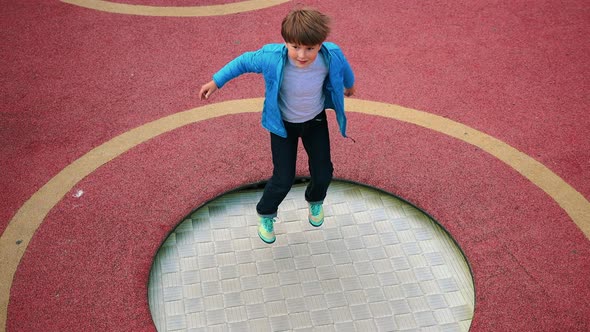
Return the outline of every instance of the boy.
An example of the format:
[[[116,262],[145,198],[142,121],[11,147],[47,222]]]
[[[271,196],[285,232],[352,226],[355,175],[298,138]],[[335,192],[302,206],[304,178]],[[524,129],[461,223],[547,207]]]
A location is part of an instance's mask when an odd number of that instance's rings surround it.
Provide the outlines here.
[[[330,108],[335,110],[341,134],[346,138],[346,118],[344,112],[344,95],[351,96],[354,92],[354,75],[346,59],[338,46],[332,43],[325,42],[330,30],[328,17],[316,10],[310,8],[293,10],[282,21],[281,34],[286,44],[269,44],[254,52],[247,52],[231,61],[213,76],[213,80],[201,87],[199,94],[201,99],[207,99],[219,88],[235,77],[245,73],[260,73],[264,75],[266,91],[262,117],[262,126],[270,132],[272,157],[274,170],[271,179],[267,182],[262,196],[256,208],[259,216],[258,234],[265,243],[272,243],[276,240],[273,223],[279,206],[291,188],[295,177],[298,140],[300,136],[308,157],[311,180],[306,189],[305,198],[309,205],[309,221],[312,226],[319,227],[324,222],[323,201],[332,178],[333,166],[331,161],[330,144],[325,109]]]

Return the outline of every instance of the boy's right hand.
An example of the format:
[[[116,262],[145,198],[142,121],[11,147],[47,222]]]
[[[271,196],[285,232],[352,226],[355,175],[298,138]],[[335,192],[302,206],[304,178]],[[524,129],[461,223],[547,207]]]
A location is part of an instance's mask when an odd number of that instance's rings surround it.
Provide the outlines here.
[[[206,99],[218,89],[218,88],[215,82],[212,80],[201,87],[199,94],[200,101],[201,100]]]

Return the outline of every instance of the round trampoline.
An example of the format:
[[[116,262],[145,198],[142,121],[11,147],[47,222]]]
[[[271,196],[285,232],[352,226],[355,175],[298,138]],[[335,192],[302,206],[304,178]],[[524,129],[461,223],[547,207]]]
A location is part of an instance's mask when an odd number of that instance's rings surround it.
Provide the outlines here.
[[[225,194],[198,209],[179,224],[161,247],[154,261],[149,282],[149,303],[155,325],[161,331],[212,329],[227,330],[277,331],[306,329],[321,330],[397,330],[468,331],[474,308],[474,288],[469,268],[462,253],[450,236],[431,218],[408,203],[382,191],[351,183],[334,181],[324,203],[326,217],[323,227],[313,228],[307,221],[307,204],[304,199],[305,184],[296,184],[280,207],[275,228],[277,239],[273,245],[264,244],[258,237],[255,206],[262,193],[262,189],[245,189]]]

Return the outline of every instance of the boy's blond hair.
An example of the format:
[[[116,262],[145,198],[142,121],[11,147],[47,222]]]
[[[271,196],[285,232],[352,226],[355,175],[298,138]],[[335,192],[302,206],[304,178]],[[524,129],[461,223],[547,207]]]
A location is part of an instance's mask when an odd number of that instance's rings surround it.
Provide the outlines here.
[[[330,30],[330,18],[317,10],[312,8],[303,8],[293,10],[283,19],[282,23],[281,34],[285,42],[310,46],[320,44],[326,40]]]

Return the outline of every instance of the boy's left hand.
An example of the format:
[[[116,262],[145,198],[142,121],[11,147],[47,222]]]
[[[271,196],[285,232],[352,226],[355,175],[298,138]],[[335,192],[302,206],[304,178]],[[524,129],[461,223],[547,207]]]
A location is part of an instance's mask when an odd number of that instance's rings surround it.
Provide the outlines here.
[[[214,93],[218,88],[215,82],[213,80],[209,82],[202,86],[199,92],[199,96],[200,100],[207,99],[208,99],[210,95]]]
[[[350,88],[345,88],[344,93],[345,96],[348,97],[352,96],[355,92],[355,88],[354,86]]]

